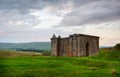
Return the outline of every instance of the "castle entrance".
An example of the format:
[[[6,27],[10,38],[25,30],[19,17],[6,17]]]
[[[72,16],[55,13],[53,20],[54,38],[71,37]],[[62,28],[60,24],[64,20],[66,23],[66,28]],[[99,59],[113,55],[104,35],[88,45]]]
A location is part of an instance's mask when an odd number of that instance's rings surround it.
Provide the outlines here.
[[[87,41],[86,46],[86,56],[89,56],[89,43]]]
[[[57,56],[60,56],[60,40],[58,38],[57,49]]]

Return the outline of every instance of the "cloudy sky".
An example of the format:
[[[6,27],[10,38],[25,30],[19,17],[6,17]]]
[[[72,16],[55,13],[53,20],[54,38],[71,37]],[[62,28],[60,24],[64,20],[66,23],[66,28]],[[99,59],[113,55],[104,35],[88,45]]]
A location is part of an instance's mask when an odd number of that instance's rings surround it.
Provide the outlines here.
[[[79,33],[84,34],[88,34],[98,36],[100,36],[100,46],[112,46],[116,44],[116,43],[120,43],[120,0],[0,0],[0,42],[16,42],[14,43],[23,42],[33,42],[50,41],[50,39],[53,34],[60,35],[64,37],[70,36],[68,35],[70,34]]]

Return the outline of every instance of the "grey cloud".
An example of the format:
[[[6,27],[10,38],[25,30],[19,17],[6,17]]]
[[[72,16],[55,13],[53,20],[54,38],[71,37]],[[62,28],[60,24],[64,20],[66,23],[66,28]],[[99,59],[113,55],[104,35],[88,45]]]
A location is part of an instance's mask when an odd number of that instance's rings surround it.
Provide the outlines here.
[[[65,0],[0,0],[0,17],[1,15],[0,21],[2,18],[7,20],[9,19],[17,21],[15,20],[21,20],[25,21],[26,19],[30,19],[35,20],[35,16],[30,15],[31,10],[34,9],[38,10],[47,9],[45,8],[50,7],[54,8],[51,10],[55,10],[54,13],[55,13],[57,8],[57,10],[61,9],[62,6],[67,2],[68,2],[67,0],[63,1]],[[33,23],[35,22],[34,20]]]
[[[40,10],[45,8],[48,7],[52,7],[52,13],[56,13],[55,15],[59,14],[55,11],[64,9],[63,5],[67,5],[67,3],[71,3],[73,6],[72,12],[71,12],[64,17],[60,24],[60,25],[67,26],[77,26],[87,24],[92,24],[104,22],[116,20],[120,19],[120,0],[1,0],[0,3],[0,14],[1,16],[0,21],[2,18],[7,20],[12,19],[10,20],[17,21],[22,20],[26,22],[28,22],[27,19],[31,19],[30,20],[29,22],[31,23],[33,22],[34,24],[39,21],[33,21],[35,20],[35,16],[30,15],[30,9],[36,9]]]
[[[8,9],[6,10],[16,9],[22,13],[30,12],[28,11],[31,9],[40,9],[38,10],[43,9],[47,7],[51,7],[55,10],[58,9],[56,10],[61,10],[65,8],[63,6],[67,5],[67,3],[71,3],[72,4],[76,7],[80,5],[82,5],[88,3],[92,1],[97,1],[95,0],[1,0],[0,3],[0,9]]]
[[[7,23],[11,21],[13,22],[17,22],[21,21],[25,23],[26,24],[21,25],[21,26],[25,25],[23,26],[30,26],[28,25],[33,26],[38,25],[41,21],[42,20],[38,20],[37,18],[38,17],[30,14],[31,11],[29,10],[33,9],[37,9],[38,11],[42,9],[45,9],[47,7],[53,7],[53,11],[55,7],[56,8],[61,9],[60,6],[64,5],[67,1],[68,2],[67,0],[63,1],[65,0],[0,0],[0,28],[5,29],[5,31],[9,31],[16,30],[14,29],[18,30],[20,30],[15,28],[17,27],[13,27],[16,25],[14,23],[12,28],[9,28],[9,25],[11,25]]]
[[[79,26],[87,24],[98,24],[104,22],[119,20],[120,20],[120,1],[118,0],[115,1],[111,0],[105,0],[103,1],[95,1],[88,3],[83,6],[79,6],[78,8],[78,6],[71,12],[64,17],[60,24],[62,26]]]
[[[0,10],[5,10],[9,12],[9,11],[16,10],[20,13],[23,14],[29,14],[30,10],[32,9],[36,9],[40,10],[45,8],[48,7],[52,7],[57,8],[57,7],[62,5],[62,3],[63,5],[65,1],[61,0],[0,0]]]
[[[97,1],[95,0],[1,0],[0,3],[0,10],[6,10],[7,9],[9,11],[16,10],[20,13],[22,14],[27,13],[31,12],[30,11],[30,9],[38,9],[39,10],[44,9],[48,7],[51,7],[53,9],[50,11],[54,11],[51,13],[55,12],[54,13],[58,11],[59,10],[64,10],[65,6],[69,3],[73,4],[74,6],[75,7],[80,6],[87,3],[94,1]]]
[[[1,0],[0,3],[0,9],[26,9],[33,8],[37,8],[39,7],[35,5],[38,5],[39,1],[40,0]],[[39,6],[40,6],[40,5],[39,4]]]
[[[10,10],[12,11],[4,10],[0,10],[0,22],[5,24],[10,21],[17,22],[17,21],[21,21],[28,22],[33,21],[34,24],[34,20],[37,18],[35,16],[28,14],[22,14],[20,13],[16,10]]]
[[[0,2],[0,9],[39,9],[43,8],[47,6],[55,6],[59,5],[64,4],[69,1],[71,0],[66,1],[68,0],[3,0],[1,1]]]

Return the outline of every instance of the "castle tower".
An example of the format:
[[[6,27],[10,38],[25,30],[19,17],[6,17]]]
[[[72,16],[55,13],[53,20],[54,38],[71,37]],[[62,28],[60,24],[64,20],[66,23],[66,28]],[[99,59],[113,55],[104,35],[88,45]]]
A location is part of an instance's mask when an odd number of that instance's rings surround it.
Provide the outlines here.
[[[60,56],[60,40],[61,36],[57,37],[56,38],[55,33],[51,39],[51,56]]]

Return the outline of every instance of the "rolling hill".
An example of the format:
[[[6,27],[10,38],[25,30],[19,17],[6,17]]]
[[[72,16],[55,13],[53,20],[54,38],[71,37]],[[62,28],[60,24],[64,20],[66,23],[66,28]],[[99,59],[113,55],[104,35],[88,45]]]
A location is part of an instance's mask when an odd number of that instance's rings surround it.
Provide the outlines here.
[[[0,49],[3,49],[7,50],[5,49],[10,50],[23,49],[29,49],[42,50],[50,50],[50,44],[52,43],[48,42],[31,42],[27,43],[0,43]]]

